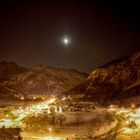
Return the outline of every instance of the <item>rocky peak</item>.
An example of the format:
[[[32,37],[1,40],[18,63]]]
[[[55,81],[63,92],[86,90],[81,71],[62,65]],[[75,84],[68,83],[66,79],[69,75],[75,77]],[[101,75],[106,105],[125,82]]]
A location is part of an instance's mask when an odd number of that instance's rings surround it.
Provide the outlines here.
[[[85,92],[85,98],[93,99],[100,101],[115,100],[115,99],[119,100],[121,99],[128,98],[131,96],[139,95],[140,94],[140,90],[135,91],[137,90],[134,89],[140,85],[140,52],[138,52],[124,58],[113,61],[101,67],[94,69],[93,71],[84,82]],[[126,91],[127,89],[127,93]]]

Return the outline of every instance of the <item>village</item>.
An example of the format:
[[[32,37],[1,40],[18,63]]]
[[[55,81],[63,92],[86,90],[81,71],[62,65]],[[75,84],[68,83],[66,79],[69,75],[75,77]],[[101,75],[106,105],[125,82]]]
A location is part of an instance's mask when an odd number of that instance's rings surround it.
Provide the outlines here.
[[[123,135],[126,133],[130,133],[134,130],[139,132],[139,125],[140,109],[133,104],[127,108],[119,107],[116,105],[111,105],[106,108],[101,106],[96,103],[86,102],[82,102],[70,101],[64,98],[60,99],[55,97],[51,97],[51,98],[31,104],[22,106],[2,106],[0,110],[0,127],[1,134],[0,132],[0,137],[4,139],[4,138],[8,139],[12,138],[15,140],[23,139],[24,140],[34,139],[41,140],[46,138],[47,139],[65,140],[66,139],[71,140],[75,140],[79,138],[87,139],[91,137],[94,140],[97,136],[103,139],[108,135],[112,137],[115,135],[109,131],[116,132],[117,137],[124,137]],[[118,124],[120,125],[118,128]]]

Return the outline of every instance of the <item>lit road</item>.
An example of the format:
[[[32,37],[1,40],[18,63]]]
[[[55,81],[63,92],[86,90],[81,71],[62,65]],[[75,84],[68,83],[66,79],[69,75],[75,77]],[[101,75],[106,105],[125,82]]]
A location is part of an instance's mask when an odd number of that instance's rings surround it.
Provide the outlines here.
[[[65,138],[59,137],[55,137],[53,136],[54,137],[47,136],[43,137],[39,137],[35,136],[37,137],[33,136],[27,136],[23,139],[29,139],[42,140],[67,140]]]
[[[15,116],[15,119],[12,119],[10,116],[5,118],[6,119],[2,119],[0,123],[0,127],[4,127],[3,126],[6,128],[13,127],[18,127],[16,126],[22,127],[23,123],[22,125],[22,120],[27,117],[29,116],[27,115],[33,115],[37,116],[43,114],[44,112],[44,110],[48,109],[50,104],[55,102],[56,99],[55,98],[51,98],[47,100],[37,104],[26,106],[28,107],[24,108],[21,106],[20,108],[12,110],[11,113],[12,114]]]
[[[133,138],[134,140],[138,140],[140,137],[140,108],[119,108],[118,110],[114,110],[116,118],[118,122],[117,126],[114,128],[114,132],[110,135],[116,135],[115,138],[116,136],[115,140],[129,140]]]
[[[122,139],[128,140],[134,138],[132,139],[136,140],[140,138],[140,108],[137,108],[137,109],[129,111],[129,113],[127,113],[124,115],[124,119],[122,124],[120,128],[120,132],[117,137],[116,139],[119,140],[124,140]]]

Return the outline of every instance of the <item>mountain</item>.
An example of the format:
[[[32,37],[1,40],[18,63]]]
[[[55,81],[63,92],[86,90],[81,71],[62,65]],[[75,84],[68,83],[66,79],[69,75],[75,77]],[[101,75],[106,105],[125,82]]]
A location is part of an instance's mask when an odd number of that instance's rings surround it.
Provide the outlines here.
[[[128,56],[111,62],[101,67],[94,69],[87,79],[79,85],[75,87],[66,93],[67,94],[76,96],[76,94],[82,95],[84,100],[86,100],[97,101],[101,103],[112,102],[118,102],[120,103],[127,99],[131,98],[132,97],[139,96],[140,94],[140,52],[137,52],[133,54]]]
[[[0,81],[4,80],[8,78],[12,75],[22,73],[28,70],[28,69],[17,65],[16,63],[12,62],[11,62],[4,61],[0,62]]]
[[[10,96],[20,97],[26,95],[35,95],[33,94],[40,95],[45,95],[60,94],[73,87],[80,84],[81,82],[85,80],[88,75],[84,73],[79,72],[75,70],[73,70],[61,69],[48,66],[41,66],[43,65],[33,67],[28,69],[24,68],[22,68],[14,63],[11,63],[5,62],[0,64],[3,69],[1,69],[1,73],[0,77],[2,80],[3,76],[4,78],[0,83],[0,98],[4,97],[6,98]],[[9,76],[4,76],[6,75],[8,75]]]
[[[20,91],[18,91],[15,89],[11,87],[8,87],[7,83],[6,85],[6,80],[9,80],[12,76],[23,73],[27,71],[28,71],[28,69],[17,65],[16,63],[12,62],[11,62],[4,61],[0,62],[0,99],[5,99],[9,98],[10,99],[14,99],[18,97],[25,96],[26,96],[25,94]]]

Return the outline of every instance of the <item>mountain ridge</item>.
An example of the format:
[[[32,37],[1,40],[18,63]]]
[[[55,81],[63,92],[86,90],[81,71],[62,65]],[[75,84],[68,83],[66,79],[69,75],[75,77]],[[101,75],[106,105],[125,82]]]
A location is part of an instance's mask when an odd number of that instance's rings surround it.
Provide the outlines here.
[[[25,94],[26,95],[43,95],[60,94],[65,91],[70,89],[79,84],[88,76],[88,74],[79,72],[80,71],[74,70],[70,70],[66,69],[56,68],[49,66],[40,65],[32,67],[27,69],[19,66],[16,64],[12,62],[3,62],[1,63],[1,67],[4,67],[4,69],[1,69],[1,73],[4,78],[4,79],[0,81],[0,91],[1,97],[6,94],[16,96],[13,94],[17,94],[21,96]],[[21,68],[24,70],[23,71],[19,69]],[[7,74],[8,72],[8,76],[4,76]],[[12,73],[11,70],[12,70],[13,70]],[[10,72],[8,71],[9,70],[10,70]]]
[[[122,102],[127,99],[135,96],[139,96],[140,94],[140,52],[135,52],[133,54],[118,60],[113,61],[102,66],[94,69],[89,75],[86,79],[86,80],[82,82],[79,86],[75,87],[69,91],[68,91],[64,94],[69,95],[76,96],[76,94],[80,94],[84,97],[81,99],[85,100],[96,101],[100,103],[113,102]]]

